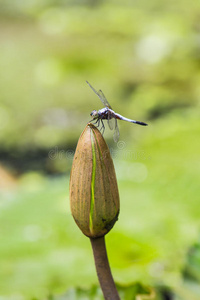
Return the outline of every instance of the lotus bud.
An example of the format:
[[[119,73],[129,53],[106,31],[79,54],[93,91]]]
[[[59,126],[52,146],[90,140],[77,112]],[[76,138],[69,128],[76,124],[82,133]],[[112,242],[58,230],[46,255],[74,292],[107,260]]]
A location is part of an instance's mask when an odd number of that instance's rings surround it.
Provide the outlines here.
[[[100,132],[95,126],[89,123],[82,133],[79,139],[73,161],[70,179],[70,203],[72,215],[75,221],[83,233],[90,238],[94,238],[101,237],[108,233],[118,219],[119,209],[119,196],[117,182],[113,163],[108,146]]]

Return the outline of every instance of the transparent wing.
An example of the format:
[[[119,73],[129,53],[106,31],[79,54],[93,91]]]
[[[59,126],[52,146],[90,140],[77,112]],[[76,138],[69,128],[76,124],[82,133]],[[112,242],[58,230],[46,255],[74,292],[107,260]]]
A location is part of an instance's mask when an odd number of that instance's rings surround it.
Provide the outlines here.
[[[112,115],[109,109],[107,111],[107,119],[108,125],[111,131],[112,130],[113,130],[115,126],[115,122],[113,118],[112,119]]]
[[[99,97],[105,106],[111,109],[112,109],[104,94],[103,94],[102,90],[99,90],[98,93]]]
[[[100,99],[104,106],[108,107],[108,108],[112,109],[110,105],[102,91],[100,89],[98,92],[92,87],[88,81],[86,81],[86,82],[94,92]]]
[[[116,121],[115,122],[115,128],[113,138],[115,142],[118,142],[119,138],[119,134],[120,136],[119,131],[119,130],[117,122],[117,119],[116,118],[112,120]]]
[[[108,119],[108,125],[111,131],[112,130],[113,130],[115,126],[115,119]]]

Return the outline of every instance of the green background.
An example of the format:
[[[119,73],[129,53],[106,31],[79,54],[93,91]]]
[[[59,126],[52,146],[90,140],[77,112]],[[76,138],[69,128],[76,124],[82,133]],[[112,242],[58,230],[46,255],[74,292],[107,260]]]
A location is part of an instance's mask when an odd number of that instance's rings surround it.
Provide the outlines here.
[[[185,288],[181,275],[189,246],[199,238],[199,189],[200,175],[199,142],[200,126],[199,117],[200,95],[200,27],[199,22],[200,2],[196,1],[111,1],[14,1],[0,1],[0,183],[0,294],[3,299],[17,299],[44,298],[50,294],[63,293],[71,287],[89,288],[97,282],[91,248],[89,241],[80,231],[74,222],[69,210],[69,175],[77,140],[90,118],[89,114],[94,109],[102,108],[101,102],[84,81],[89,81],[97,90],[101,88],[114,110],[129,118],[147,122],[150,126],[144,127],[119,121],[120,139],[116,145],[112,139],[112,134],[107,128],[104,136],[111,150],[117,174],[121,203],[119,220],[106,238],[109,258],[115,280],[122,285],[138,281],[148,285],[166,285],[180,294]],[[190,300],[196,299],[188,291]]]

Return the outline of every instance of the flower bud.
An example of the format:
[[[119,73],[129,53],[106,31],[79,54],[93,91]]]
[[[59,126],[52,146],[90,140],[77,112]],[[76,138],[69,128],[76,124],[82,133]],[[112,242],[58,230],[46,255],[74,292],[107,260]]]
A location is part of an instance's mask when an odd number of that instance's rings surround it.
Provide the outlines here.
[[[113,163],[108,146],[100,132],[95,126],[89,123],[82,133],[79,139],[73,161],[70,179],[70,201],[71,211],[75,221],[84,234],[89,237],[94,238],[103,236],[110,231],[114,224],[117,220],[119,212],[119,196],[117,182]]]

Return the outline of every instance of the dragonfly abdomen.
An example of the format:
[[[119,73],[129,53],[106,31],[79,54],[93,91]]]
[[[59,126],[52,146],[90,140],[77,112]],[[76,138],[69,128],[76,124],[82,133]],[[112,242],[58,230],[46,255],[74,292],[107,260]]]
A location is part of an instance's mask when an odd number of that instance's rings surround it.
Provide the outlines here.
[[[149,125],[143,122],[130,119],[124,117],[117,113],[115,113],[116,118],[122,120],[133,123],[145,126]]]
[[[147,126],[148,124],[144,122],[139,121],[135,121],[135,123],[140,125]]]

